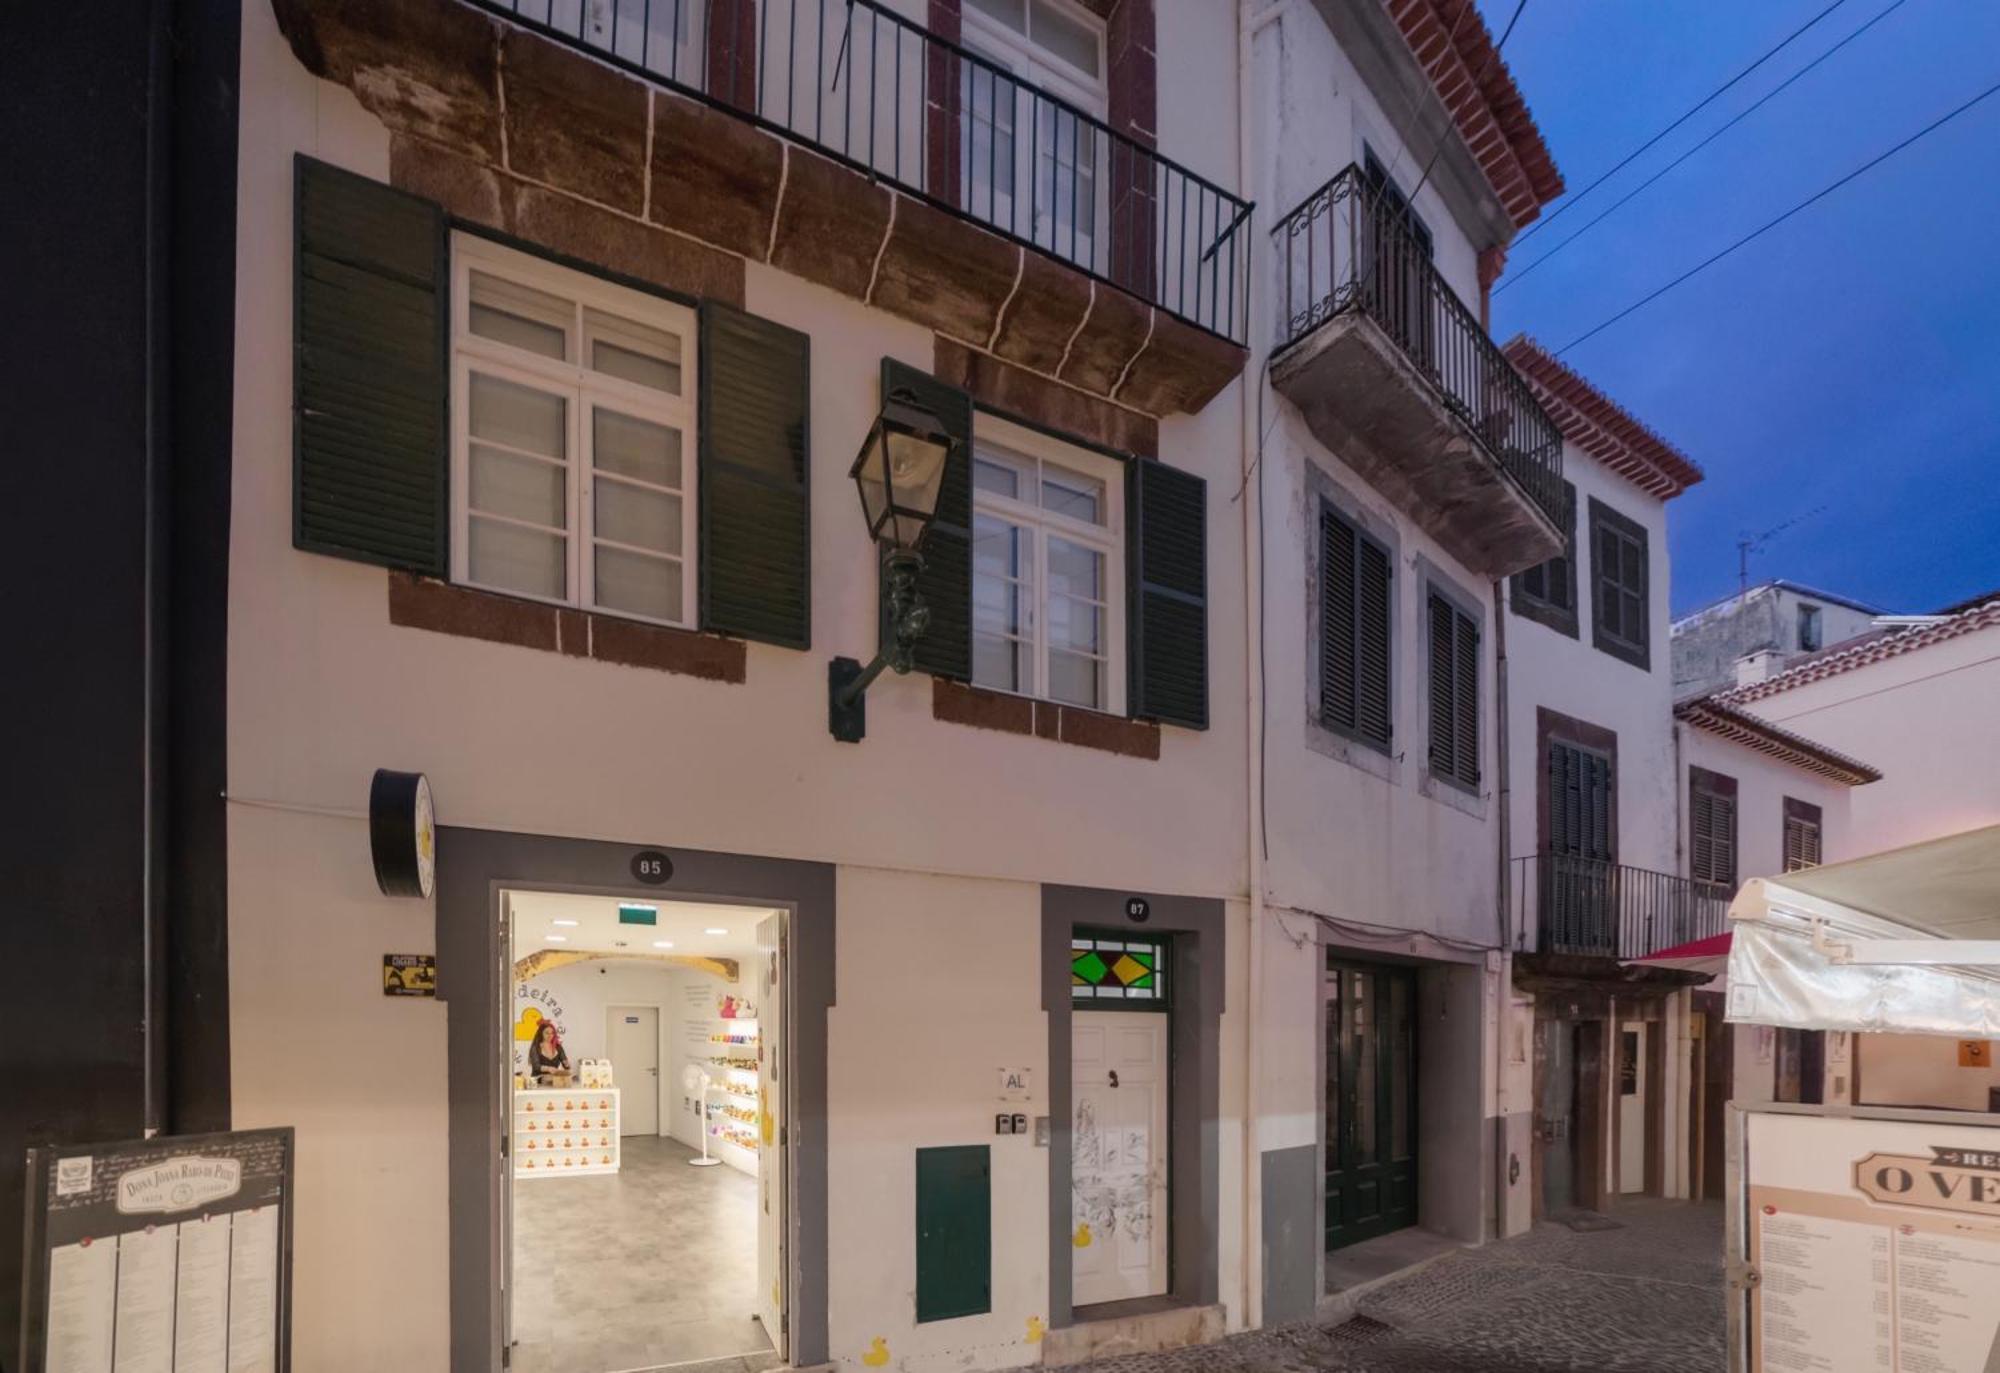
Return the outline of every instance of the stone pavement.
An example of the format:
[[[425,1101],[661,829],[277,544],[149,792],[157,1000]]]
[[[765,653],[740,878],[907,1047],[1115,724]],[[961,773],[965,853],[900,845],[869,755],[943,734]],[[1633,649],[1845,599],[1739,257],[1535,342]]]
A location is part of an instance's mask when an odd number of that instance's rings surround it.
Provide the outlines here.
[[[1725,1367],[1722,1215],[1720,1205],[1638,1200],[1616,1209],[1620,1228],[1582,1233],[1549,1223],[1513,1240],[1459,1252],[1361,1296],[1355,1316],[1329,1327],[1302,1325],[1249,1334],[1204,1347],[1105,1361],[1095,1366],[1104,1373],[1720,1373]]]

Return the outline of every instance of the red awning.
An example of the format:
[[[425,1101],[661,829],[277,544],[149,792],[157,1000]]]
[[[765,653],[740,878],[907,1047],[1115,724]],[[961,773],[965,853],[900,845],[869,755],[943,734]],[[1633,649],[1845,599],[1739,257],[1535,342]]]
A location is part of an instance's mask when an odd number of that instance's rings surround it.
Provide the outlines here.
[[[1644,958],[1628,961],[1631,965],[1672,969],[1718,976],[1726,972],[1733,936],[1726,932],[1659,951]]]

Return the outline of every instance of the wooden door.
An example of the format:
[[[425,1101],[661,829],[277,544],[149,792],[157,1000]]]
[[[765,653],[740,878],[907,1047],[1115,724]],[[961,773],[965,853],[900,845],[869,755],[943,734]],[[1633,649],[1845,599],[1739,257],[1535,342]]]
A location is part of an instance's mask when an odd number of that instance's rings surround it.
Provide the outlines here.
[[[1324,1244],[1328,1251],[1417,1223],[1415,979],[1412,969],[1331,961],[1326,979],[1324,1111],[1325,1115]]]
[[[1078,1008],[1072,1019],[1072,1185],[1073,1305],[1084,1305],[1165,1294],[1168,1286],[1168,1015],[1158,1011],[1103,1011]]]
[[[1649,1028],[1646,1022],[1628,1021],[1620,1027],[1617,1071],[1618,1111],[1618,1191],[1623,1194],[1644,1192],[1648,1138],[1646,1127],[1646,1103],[1648,1098]]]
[[[1543,1212],[1551,1215],[1576,1206],[1575,1132],[1576,1122],[1576,1069],[1573,1025],[1567,1021],[1538,1018],[1536,1026],[1538,1076],[1535,1130],[1540,1156]]]

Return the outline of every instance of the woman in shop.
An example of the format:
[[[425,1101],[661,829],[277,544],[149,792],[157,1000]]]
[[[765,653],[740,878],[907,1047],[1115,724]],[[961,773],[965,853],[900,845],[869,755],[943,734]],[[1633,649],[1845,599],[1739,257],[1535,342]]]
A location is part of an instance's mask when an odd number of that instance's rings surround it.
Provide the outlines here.
[[[569,1073],[570,1064],[554,1023],[544,1019],[538,1027],[529,1055],[529,1067],[531,1078],[540,1079],[544,1074],[554,1072]]]

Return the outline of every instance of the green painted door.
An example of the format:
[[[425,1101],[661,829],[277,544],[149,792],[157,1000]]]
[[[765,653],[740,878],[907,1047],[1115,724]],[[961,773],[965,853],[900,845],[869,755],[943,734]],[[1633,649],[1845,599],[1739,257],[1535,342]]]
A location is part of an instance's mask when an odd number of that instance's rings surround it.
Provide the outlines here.
[[[928,1148],[916,1150],[916,1320],[926,1322],[986,1313],[991,1310],[991,1200],[989,1147],[983,1145]]]
[[[1325,1181],[1324,1244],[1328,1251],[1417,1223],[1415,1086],[1415,977],[1411,968],[1330,961],[1326,981]]]

